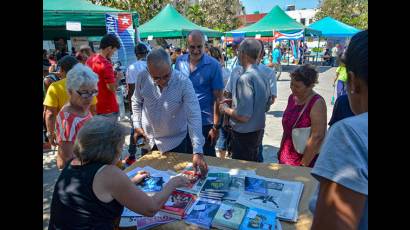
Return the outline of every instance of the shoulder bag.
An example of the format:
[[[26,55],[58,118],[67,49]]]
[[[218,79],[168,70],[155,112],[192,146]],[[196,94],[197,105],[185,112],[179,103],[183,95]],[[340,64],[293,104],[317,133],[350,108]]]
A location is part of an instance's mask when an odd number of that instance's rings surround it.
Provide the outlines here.
[[[305,104],[296,121],[292,127],[292,141],[295,149],[299,154],[303,154],[306,146],[307,141],[311,133],[311,127],[299,128],[295,128],[299,120],[306,108],[310,103],[310,102],[314,95],[305,103]]]

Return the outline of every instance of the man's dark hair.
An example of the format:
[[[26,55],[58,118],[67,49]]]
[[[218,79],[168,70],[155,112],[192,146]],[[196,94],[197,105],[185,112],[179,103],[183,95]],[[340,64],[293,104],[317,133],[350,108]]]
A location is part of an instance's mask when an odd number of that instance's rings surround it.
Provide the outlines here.
[[[313,66],[309,64],[305,64],[305,65],[299,67],[290,74],[291,78],[293,78],[297,81],[302,81],[303,83],[306,87],[309,87],[317,83],[318,83],[318,72]]]
[[[67,55],[60,59],[58,63],[58,67],[59,65],[61,69],[62,70],[66,73],[68,73],[68,71],[76,64],[80,62],[75,58],[75,57]]]
[[[101,39],[100,44],[100,49],[104,49],[111,46],[112,48],[116,48],[119,49],[121,47],[120,42],[116,36],[112,34],[107,34]]]
[[[353,36],[346,51],[345,56],[345,60],[344,62],[346,66],[347,71],[353,72],[357,77],[361,79],[368,85],[368,30],[360,32]]]
[[[146,54],[148,53],[148,49],[147,46],[141,43],[138,43],[135,48],[135,54],[137,55],[142,54]]]
[[[265,56],[265,52],[264,45],[262,40],[257,40],[260,42],[261,46],[261,51],[263,55],[264,56]]]

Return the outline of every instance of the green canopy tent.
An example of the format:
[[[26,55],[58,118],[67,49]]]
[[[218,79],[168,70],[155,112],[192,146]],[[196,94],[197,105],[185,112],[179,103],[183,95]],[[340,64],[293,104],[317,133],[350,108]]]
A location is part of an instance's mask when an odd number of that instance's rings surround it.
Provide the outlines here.
[[[167,4],[156,16],[149,21],[145,23],[138,28],[141,38],[148,38],[148,36],[153,36],[153,38],[177,38],[186,37],[190,31],[195,30],[199,30],[203,32],[207,37],[219,37],[223,36],[223,33],[218,31],[209,29],[205,27],[200,26],[190,21],[179,13],[174,7],[169,4]]]
[[[305,31],[305,36],[317,36],[321,35],[321,32],[313,29],[307,28],[293,19],[284,12],[279,6],[275,6],[271,11],[260,20],[254,24],[249,26],[226,32],[226,36],[232,36],[233,33],[241,33],[245,32],[245,37],[253,37],[257,34],[259,34],[263,37],[273,37],[273,30],[281,32],[291,33],[296,32],[303,30]]]
[[[105,13],[123,12],[128,14],[128,11],[121,10],[103,6],[95,5],[86,0],[43,0],[43,40],[52,40],[57,37],[63,37],[69,40],[69,36],[101,36],[106,34]],[[69,21],[81,22],[81,31],[77,32],[73,31],[66,32],[66,22]],[[135,29],[138,25],[138,15],[136,12],[132,12],[133,21]]]

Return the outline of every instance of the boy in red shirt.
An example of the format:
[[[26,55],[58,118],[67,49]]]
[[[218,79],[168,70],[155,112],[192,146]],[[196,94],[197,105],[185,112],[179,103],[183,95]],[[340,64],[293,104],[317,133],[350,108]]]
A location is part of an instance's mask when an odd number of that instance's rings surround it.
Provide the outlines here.
[[[103,115],[117,119],[119,114],[119,107],[116,99],[117,79],[122,77],[119,72],[116,79],[114,72],[113,66],[110,60],[112,56],[120,47],[120,43],[118,39],[115,35],[111,34],[106,34],[102,39],[100,43],[100,52],[95,54],[88,58],[86,64],[97,74],[99,78],[98,85],[98,93],[97,98],[96,111],[98,115]]]

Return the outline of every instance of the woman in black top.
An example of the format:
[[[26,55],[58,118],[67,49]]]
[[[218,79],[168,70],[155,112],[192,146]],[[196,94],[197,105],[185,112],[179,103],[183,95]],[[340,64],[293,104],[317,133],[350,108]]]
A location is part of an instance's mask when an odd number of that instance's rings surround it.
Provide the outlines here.
[[[49,229],[113,229],[115,221],[119,219],[124,206],[137,213],[147,216],[154,216],[166,201],[175,188],[187,186],[189,182],[185,177],[174,177],[165,185],[162,191],[150,197],[134,185],[149,175],[145,172],[140,172],[130,180],[124,172],[114,165],[120,157],[123,144],[129,129],[117,122],[105,117],[95,116],[82,127],[77,136],[73,149],[75,158],[64,168],[57,181],[54,190],[51,206],[51,213],[49,225]]]

